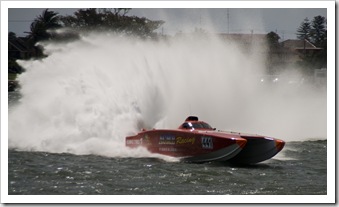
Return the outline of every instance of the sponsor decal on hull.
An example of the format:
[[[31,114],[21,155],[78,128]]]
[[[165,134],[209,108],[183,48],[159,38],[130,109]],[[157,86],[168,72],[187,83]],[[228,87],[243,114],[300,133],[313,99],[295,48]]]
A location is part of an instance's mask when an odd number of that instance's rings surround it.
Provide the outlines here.
[[[128,140],[125,142],[129,145],[140,145],[141,144],[141,140],[137,139],[139,140]]]
[[[195,137],[191,137],[185,138],[181,137],[177,137],[176,140],[176,144],[194,144],[195,140]]]
[[[171,135],[162,135],[164,136],[160,136],[159,140],[159,144],[161,144],[174,145],[175,143],[175,136]]]
[[[174,152],[178,150],[175,148],[173,148],[161,147],[160,146],[159,151],[172,152]]]

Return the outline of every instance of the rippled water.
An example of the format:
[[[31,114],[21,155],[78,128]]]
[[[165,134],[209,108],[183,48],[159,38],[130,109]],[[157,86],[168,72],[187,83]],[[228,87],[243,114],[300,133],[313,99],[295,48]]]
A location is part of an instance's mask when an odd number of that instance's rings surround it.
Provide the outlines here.
[[[195,194],[210,195],[301,195],[327,195],[327,176],[326,140],[320,141],[288,142],[281,154],[275,158],[256,165],[236,166],[225,163],[206,163],[198,164],[179,162],[168,162],[153,158],[128,158],[106,157],[90,155],[57,154],[42,152],[33,152],[9,150],[9,177],[8,182],[10,194],[45,195],[77,195],[86,194],[109,195],[191,195]]]

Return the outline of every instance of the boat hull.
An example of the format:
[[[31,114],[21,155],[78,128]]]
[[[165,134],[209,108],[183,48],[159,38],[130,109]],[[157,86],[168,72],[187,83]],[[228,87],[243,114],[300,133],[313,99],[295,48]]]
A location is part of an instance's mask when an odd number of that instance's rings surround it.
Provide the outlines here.
[[[137,147],[144,147],[152,153],[156,153],[180,158],[185,161],[196,162],[202,162],[215,161],[228,160],[236,156],[246,144],[247,140],[237,135],[229,135],[218,133],[220,134],[207,131],[197,131],[175,130],[150,130],[148,131],[143,131],[134,136],[130,136],[126,138],[126,146],[134,148]]]
[[[259,136],[240,136],[248,141],[247,142],[245,146],[236,156],[231,159],[229,159],[229,162],[241,164],[253,164],[261,162],[270,159],[282,150],[285,144],[285,142],[281,140],[277,139]]]
[[[233,144],[231,145],[215,151],[200,155],[188,157],[182,159],[183,161],[194,162],[201,162],[220,161],[225,161],[230,159],[236,156],[242,149],[238,144]]]

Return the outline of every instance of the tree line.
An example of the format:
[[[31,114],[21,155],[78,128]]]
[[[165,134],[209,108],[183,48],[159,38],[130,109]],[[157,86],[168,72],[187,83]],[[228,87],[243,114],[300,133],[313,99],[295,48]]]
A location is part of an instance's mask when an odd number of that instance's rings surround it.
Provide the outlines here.
[[[37,42],[48,40],[61,41],[65,41],[79,37],[80,32],[96,30],[97,31],[107,31],[119,33],[123,33],[126,35],[131,35],[143,38],[151,38],[157,35],[153,32],[157,29],[165,22],[161,20],[153,21],[144,17],[130,16],[125,15],[132,9],[127,8],[101,9],[90,8],[88,9],[79,9],[72,15],[61,16],[56,12],[45,9],[42,13],[34,19],[30,26],[30,32],[24,32],[28,34],[26,37],[29,47],[36,47]],[[41,48],[34,48],[38,50],[38,55],[42,56]],[[57,32],[58,29],[63,29],[64,28],[65,30],[61,32]],[[15,33],[10,33],[9,36],[15,36]]]
[[[79,38],[81,32],[100,31],[106,31],[124,34],[141,38],[157,38],[155,30],[165,23],[163,20],[150,20],[144,17],[130,16],[127,15],[131,9],[127,8],[99,9],[89,8],[87,9],[79,9],[72,15],[61,16],[56,12],[46,9],[38,16],[34,19],[30,26],[30,31],[26,32],[27,35],[23,38],[30,50],[34,50],[34,58],[42,58],[44,55],[41,46],[37,45],[38,42],[47,40],[54,41],[69,41]],[[305,54],[299,64],[303,67],[307,68],[317,68],[326,67],[327,51],[327,39],[326,18],[321,16],[317,16],[311,21],[306,17],[297,30],[296,35],[299,40],[308,41],[318,47],[323,49],[320,52],[312,54]],[[270,32],[266,36],[268,42],[270,55],[280,50],[282,46],[279,41],[280,37],[274,32]],[[16,62],[17,57],[14,57],[9,54],[9,70],[16,73],[22,72],[22,70]],[[15,33],[9,31],[9,39],[14,39],[18,38]],[[63,32],[56,32],[61,29]]]
[[[124,34],[141,38],[155,38],[157,33],[153,32],[165,22],[161,20],[151,20],[144,17],[130,16],[127,15],[131,9],[127,8],[99,9],[89,8],[87,9],[79,9],[72,15],[68,15],[64,16],[60,15],[56,12],[45,9],[40,15],[36,17],[30,25],[30,31],[26,32],[26,36],[22,38],[29,51],[34,51],[32,57],[35,58],[43,58],[44,56],[42,47],[36,44],[39,42],[48,40],[51,41],[67,41],[79,38],[81,32],[98,31],[106,31]],[[16,63],[17,56],[9,54],[9,72],[19,73],[22,72],[22,68]],[[9,40],[14,40],[18,38],[15,33],[9,31]]]
[[[307,17],[302,21],[296,32],[296,36],[299,41],[303,43],[302,47],[304,51],[300,56],[301,60],[297,62],[297,66],[302,67],[303,71],[309,74],[312,74],[313,70],[327,67],[327,39],[326,18],[322,16],[316,16],[310,21]],[[282,51],[283,51],[283,46],[279,41],[280,37],[276,32],[271,32],[266,35],[268,44],[269,60],[274,55]],[[306,47],[307,43],[313,44],[318,50],[310,53],[306,53]]]
[[[320,52],[312,54],[305,54],[303,58],[303,63],[302,61],[301,66],[305,67],[314,68],[318,68],[327,67],[327,31],[326,18],[322,16],[315,16],[311,21],[307,18],[305,18],[303,22],[302,22],[297,30],[296,36],[297,35],[298,40],[308,41],[315,45],[315,46],[320,48],[322,49]]]

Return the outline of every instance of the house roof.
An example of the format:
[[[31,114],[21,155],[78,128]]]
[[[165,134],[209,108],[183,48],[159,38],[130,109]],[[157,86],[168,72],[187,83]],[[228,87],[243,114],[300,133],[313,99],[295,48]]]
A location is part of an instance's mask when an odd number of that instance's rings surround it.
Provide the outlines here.
[[[307,40],[293,40],[290,39],[286,40],[281,43],[283,47],[291,49],[299,50],[303,49],[312,50],[318,50],[323,49],[317,47],[313,44]]]
[[[220,37],[226,39],[237,41],[246,42],[248,43],[253,41],[258,42],[265,42],[267,40],[266,35],[267,34],[250,34],[234,33],[230,34],[223,33],[219,34]]]

